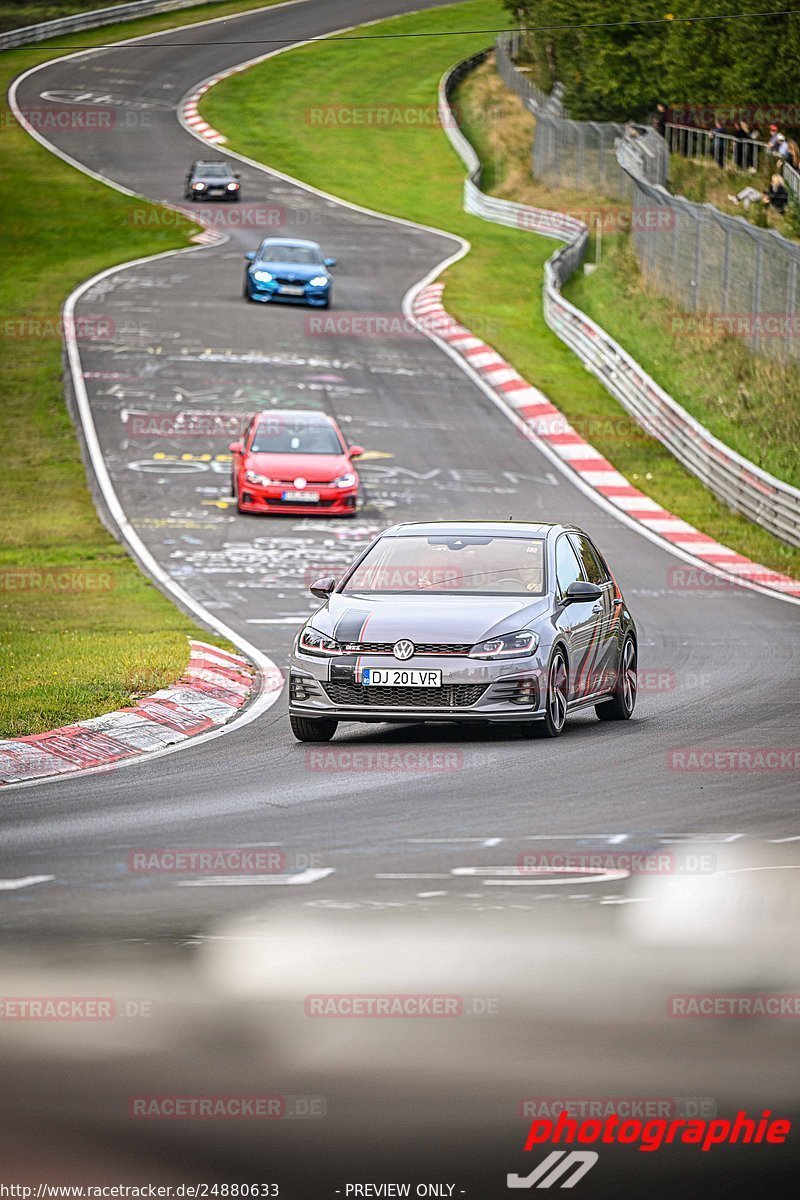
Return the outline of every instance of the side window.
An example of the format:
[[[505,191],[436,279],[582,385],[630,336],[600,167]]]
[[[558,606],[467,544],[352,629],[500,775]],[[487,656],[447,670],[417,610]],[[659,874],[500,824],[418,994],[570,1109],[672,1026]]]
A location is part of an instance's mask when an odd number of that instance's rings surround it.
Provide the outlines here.
[[[566,592],[570,584],[583,578],[581,567],[567,535],[561,535],[558,540],[556,547],[556,574],[558,586],[562,595]]]
[[[605,569],[601,562],[597,553],[588,538],[582,535],[571,534],[570,538],[577,552],[583,568],[586,579],[590,582],[601,585],[607,581],[608,577]]]

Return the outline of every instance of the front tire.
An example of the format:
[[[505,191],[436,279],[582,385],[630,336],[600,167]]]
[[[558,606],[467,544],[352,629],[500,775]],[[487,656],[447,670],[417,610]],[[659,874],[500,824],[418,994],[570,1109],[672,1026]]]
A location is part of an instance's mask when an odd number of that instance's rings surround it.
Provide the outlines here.
[[[338,726],[338,721],[331,718],[311,718],[290,714],[290,724],[293,735],[300,742],[328,742],[333,738]]]
[[[567,661],[563,650],[558,646],[553,655],[548,673],[545,713],[544,719],[534,723],[535,735],[546,738],[555,738],[560,736],[563,731],[566,719],[569,693],[569,679]]]
[[[618,675],[613,699],[606,701],[595,706],[596,716],[603,721],[629,720],[632,715],[635,707],[637,692],[637,651],[632,637],[627,636],[623,644]]]

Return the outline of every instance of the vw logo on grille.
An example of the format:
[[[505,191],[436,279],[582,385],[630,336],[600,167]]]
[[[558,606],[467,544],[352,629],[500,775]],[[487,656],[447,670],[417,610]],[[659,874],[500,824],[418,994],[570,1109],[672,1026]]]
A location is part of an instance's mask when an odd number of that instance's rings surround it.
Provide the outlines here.
[[[399,660],[404,661],[410,659],[415,652],[415,647],[413,642],[407,639],[403,639],[396,642],[393,647],[393,654]]]

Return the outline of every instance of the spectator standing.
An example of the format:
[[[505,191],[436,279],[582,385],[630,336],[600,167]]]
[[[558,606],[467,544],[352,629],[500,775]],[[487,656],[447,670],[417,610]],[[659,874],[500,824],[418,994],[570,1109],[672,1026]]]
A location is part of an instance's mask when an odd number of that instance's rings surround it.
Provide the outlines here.
[[[715,161],[720,168],[724,167],[725,163],[725,146],[724,127],[721,122],[717,119],[712,130],[712,152]]]
[[[666,137],[667,113],[666,106],[661,102],[657,102],[656,106],[656,110],[652,120],[653,127],[660,136]]]

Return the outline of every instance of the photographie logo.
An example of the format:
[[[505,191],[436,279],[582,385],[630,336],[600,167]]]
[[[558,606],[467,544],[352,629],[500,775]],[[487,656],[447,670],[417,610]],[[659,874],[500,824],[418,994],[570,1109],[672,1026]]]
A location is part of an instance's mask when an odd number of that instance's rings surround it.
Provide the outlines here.
[[[316,105],[305,110],[305,123],[317,128],[368,128],[386,130],[409,127],[437,130],[444,126],[456,128],[460,125],[463,115],[458,106],[440,110],[437,104],[413,105],[388,101],[384,103],[358,106],[350,105]],[[471,122],[488,123],[496,119],[500,111],[496,106],[490,106],[477,113],[470,113]]]
[[[703,747],[671,748],[667,753],[666,759],[667,769],[674,771],[711,772],[769,772],[800,771],[800,748],[772,747],[743,748]]]
[[[388,994],[313,994],[306,997],[304,1003],[305,1015],[312,1018],[423,1019],[448,1019],[466,1016],[495,1016],[499,1010],[499,1001],[497,997],[468,997],[450,994]]]
[[[187,218],[212,228],[231,228],[269,231],[285,227],[288,223],[287,210],[284,206],[277,204],[249,203],[233,203],[221,200],[217,206],[204,201],[201,209],[194,205],[178,206],[174,208],[161,208],[150,205],[141,205],[130,208],[127,222],[135,228],[178,227]]]
[[[130,851],[128,858],[128,868],[132,873],[151,874],[176,873],[183,874],[267,874],[283,872],[287,866],[287,855],[283,849],[271,847],[245,847],[198,849],[165,848],[159,849],[138,849]]]
[[[65,320],[59,315],[36,317],[14,316],[0,316],[0,336],[13,340],[39,340],[62,339],[68,335],[79,341],[99,341],[113,338],[115,331],[115,323],[110,317],[95,315],[81,316]]]
[[[681,591],[744,591],[744,584],[749,583],[765,587],[788,591],[795,586],[792,581],[776,572],[763,568],[750,571],[740,580],[734,577],[724,577],[711,570],[687,566],[669,568],[667,575],[667,585],[670,590]]]
[[[676,1018],[744,1018],[765,1017],[785,1019],[795,1019],[800,1017],[800,993],[698,993],[672,995],[667,998],[667,1015]]]
[[[548,1188],[561,1179],[560,1188],[572,1188],[589,1172],[599,1159],[599,1153],[592,1151],[552,1151],[543,1162],[528,1175],[523,1177],[517,1174],[507,1174],[507,1185],[509,1189]]]
[[[674,315],[669,318],[669,328],[674,335],[683,336],[710,337],[727,334],[743,337],[774,338],[795,338],[800,332],[800,313],[774,312],[714,313],[709,312],[694,316]]]
[[[280,1095],[207,1094],[203,1095],[140,1095],[129,1097],[127,1114],[134,1119],[157,1120],[250,1120],[317,1119],[325,1116],[327,1112],[326,1097],[313,1095]]]
[[[386,338],[405,338],[418,339],[426,332],[442,337],[462,329],[456,320],[445,313],[419,316],[412,319],[401,312],[353,312],[314,314],[305,317],[304,326],[307,335],[321,337]],[[501,323],[495,318],[476,318],[470,324],[470,334],[490,338],[498,333]]]
[[[9,111],[0,115],[0,129],[13,127],[20,128],[25,124],[40,133],[50,133],[61,132],[94,134],[114,130],[117,125],[117,112],[113,107],[72,105],[61,105],[54,107],[44,105],[21,108],[22,123]]]
[[[460,750],[368,748],[360,749],[336,749],[328,747],[307,750],[305,757],[306,768],[312,771],[366,773],[371,771],[416,773],[421,772],[441,773],[461,770],[463,766],[463,755]]]
[[[57,594],[106,593],[111,592],[116,584],[116,576],[110,572],[79,568],[19,568],[0,570],[0,592],[14,592]]]
[[[104,1022],[117,1018],[152,1017],[152,1000],[132,999],[117,1000],[107,996],[38,996],[0,997],[0,1021],[71,1023]]]
[[[239,438],[249,415],[233,412],[195,412],[183,410],[178,412],[140,411],[125,410],[122,415],[126,436],[133,440],[167,439],[197,437],[205,438],[214,437]]]
[[[591,851],[585,852],[525,851],[518,857],[519,874],[528,875],[557,873],[570,874],[597,874],[623,872],[627,875],[681,875],[714,873],[716,866],[715,856],[706,852],[681,851],[670,850],[644,851]]]

